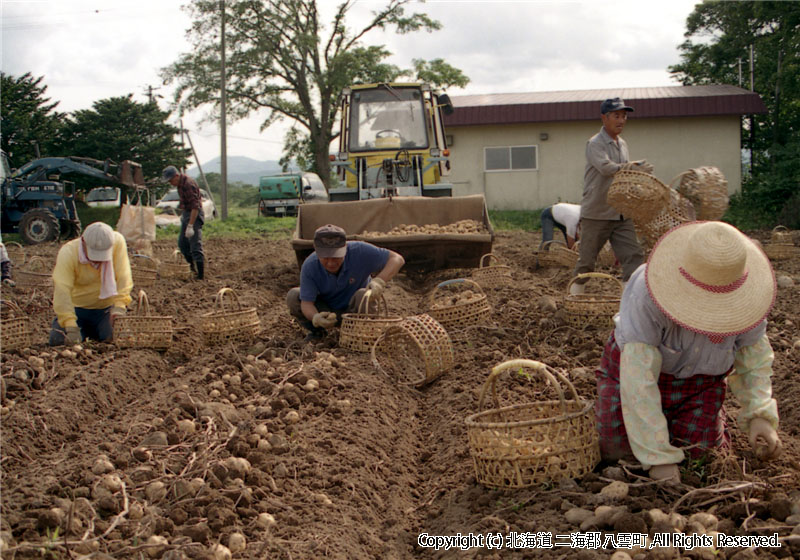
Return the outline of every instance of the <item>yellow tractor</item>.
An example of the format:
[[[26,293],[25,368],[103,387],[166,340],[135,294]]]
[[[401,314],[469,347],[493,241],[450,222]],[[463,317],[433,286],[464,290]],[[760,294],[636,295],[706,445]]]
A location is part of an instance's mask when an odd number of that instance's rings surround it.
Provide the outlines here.
[[[449,268],[467,268],[479,266],[481,256],[490,252],[494,236],[483,195],[453,197],[453,185],[446,180],[450,170],[449,155],[441,114],[453,111],[448,95],[435,93],[429,85],[418,83],[352,85],[343,91],[341,97],[339,151],[330,158],[338,180],[329,188],[330,204],[300,205],[296,229],[292,242],[299,265],[313,250],[313,237],[316,227],[330,223],[344,227],[349,239],[366,241],[399,252],[407,260],[404,270],[418,272]]]

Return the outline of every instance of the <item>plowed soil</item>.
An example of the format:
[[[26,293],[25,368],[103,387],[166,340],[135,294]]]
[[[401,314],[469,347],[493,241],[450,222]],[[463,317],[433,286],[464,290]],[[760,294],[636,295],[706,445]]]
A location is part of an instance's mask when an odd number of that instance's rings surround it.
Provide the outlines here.
[[[539,360],[565,373],[582,399],[595,399],[594,373],[609,329],[567,325],[562,307],[570,271],[564,268],[536,269],[533,251],[540,241],[535,233],[498,233],[493,252],[512,268],[513,286],[485,290],[492,312],[487,324],[450,329],[456,364],[424,388],[414,388],[392,367],[377,370],[368,354],[339,348],[337,330],[318,343],[305,343],[304,333],[288,314],[283,298],[300,276],[289,241],[209,239],[207,281],[163,279],[146,289],[152,315],[173,317],[175,337],[166,352],[87,342],[78,347],[50,349],[46,344],[52,312],[47,288],[4,290],[3,298],[18,302],[34,332],[29,347],[2,353],[2,558],[226,558],[226,549],[236,558],[609,558],[616,547],[637,558],[798,558],[800,554],[800,261],[777,261],[776,274],[792,279],[795,286],[780,288],[768,331],[775,353],[773,385],[781,416],[782,457],[769,463],[757,459],[734,421],[738,405],[730,395],[726,407],[733,446],[706,464],[684,464],[681,486],[652,484],[637,463],[601,464],[583,476],[521,489],[489,488],[477,483],[464,418],[478,411],[480,393],[493,366],[515,357]],[[686,534],[777,535],[781,547],[668,548],[632,549],[623,535],[656,534],[673,530],[647,513],[654,508],[675,513]],[[222,287],[232,287],[241,307],[255,307],[263,328],[251,343],[206,347],[198,325],[198,316],[215,310],[214,297]],[[402,274],[389,284],[386,297],[391,314],[410,315],[426,310],[426,297],[441,280],[467,276],[472,271],[452,270],[414,278]],[[501,405],[547,399],[553,390],[534,377],[530,379],[498,380]],[[480,536],[480,546],[434,550],[422,535],[458,535]],[[53,263],[58,246],[29,247],[28,251]],[[155,253],[166,259],[175,243],[158,241]],[[698,511],[712,514],[712,521],[691,518]],[[601,505],[613,507],[613,517],[603,517]],[[623,495],[600,491],[613,483]],[[600,514],[585,520],[580,508]]]

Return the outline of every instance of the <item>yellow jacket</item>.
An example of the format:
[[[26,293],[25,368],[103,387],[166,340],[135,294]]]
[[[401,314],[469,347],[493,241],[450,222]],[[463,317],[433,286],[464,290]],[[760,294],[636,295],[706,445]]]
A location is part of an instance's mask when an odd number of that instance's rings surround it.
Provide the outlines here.
[[[80,264],[78,254],[81,238],[75,239],[63,245],[59,251],[53,273],[54,290],[53,305],[60,326],[64,328],[77,325],[75,307],[90,309],[102,309],[112,306],[124,308],[131,302],[130,294],[133,284],[126,242],[124,237],[119,232],[114,232],[113,257],[112,257],[118,295],[100,300],[101,276],[100,271],[89,264]]]

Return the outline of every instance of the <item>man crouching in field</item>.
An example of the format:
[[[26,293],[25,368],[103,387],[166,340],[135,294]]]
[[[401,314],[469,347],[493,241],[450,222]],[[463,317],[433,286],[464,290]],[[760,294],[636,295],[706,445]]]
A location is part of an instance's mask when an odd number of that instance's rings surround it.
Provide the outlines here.
[[[337,226],[329,224],[316,229],[314,237],[315,251],[304,262],[301,269],[300,287],[292,288],[287,295],[287,304],[291,315],[298,319],[301,325],[309,331],[305,341],[321,339],[327,330],[340,323],[342,314],[356,312],[363,296],[368,288],[376,298],[381,295],[386,285],[405,264],[403,257],[395,252],[360,241],[347,242],[345,230]]]

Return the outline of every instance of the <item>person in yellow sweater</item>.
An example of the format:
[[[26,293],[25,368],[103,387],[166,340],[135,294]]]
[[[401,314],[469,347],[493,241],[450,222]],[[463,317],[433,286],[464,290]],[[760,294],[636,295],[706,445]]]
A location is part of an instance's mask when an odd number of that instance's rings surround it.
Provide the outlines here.
[[[126,313],[126,305],[131,302],[132,277],[125,238],[105,223],[96,222],[89,225],[80,237],[63,245],[59,251],[53,273],[54,290],[53,305],[56,316],[52,323],[49,341],[50,346],[78,343],[87,338],[110,342],[113,335],[113,324],[116,317]]]

